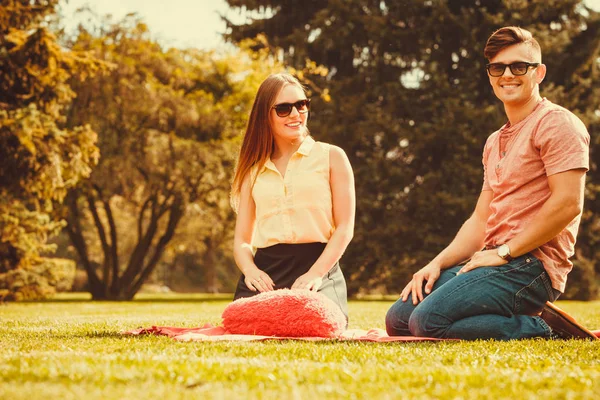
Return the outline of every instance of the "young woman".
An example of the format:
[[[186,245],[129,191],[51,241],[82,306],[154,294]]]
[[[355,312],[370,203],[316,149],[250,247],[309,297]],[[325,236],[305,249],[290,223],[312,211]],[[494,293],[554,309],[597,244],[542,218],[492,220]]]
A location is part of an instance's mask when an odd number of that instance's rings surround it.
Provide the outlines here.
[[[282,73],[269,76],[261,85],[255,98],[240,153],[232,187],[232,200],[237,212],[234,243],[234,258],[243,275],[239,280],[234,299],[252,296],[259,293],[283,288],[306,289],[321,292],[340,306],[344,314],[348,317],[346,284],[338,262],[353,236],[355,209],[355,194],[353,173],[346,154],[339,147],[316,141],[310,136],[307,125],[310,102],[299,80],[288,74]]]

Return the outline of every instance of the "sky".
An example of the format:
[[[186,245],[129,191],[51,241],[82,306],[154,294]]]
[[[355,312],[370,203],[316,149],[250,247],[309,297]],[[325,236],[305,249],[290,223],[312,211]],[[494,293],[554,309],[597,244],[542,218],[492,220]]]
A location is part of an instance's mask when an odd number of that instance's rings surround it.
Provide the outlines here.
[[[80,20],[74,14],[75,10],[87,4],[96,12],[102,15],[111,13],[117,20],[132,12],[139,14],[148,25],[153,37],[165,45],[176,47],[194,47],[202,49],[211,49],[223,47],[224,43],[220,35],[225,32],[225,24],[218,15],[224,15],[236,22],[243,22],[243,18],[236,12],[230,10],[225,0],[82,0],[62,0],[61,4],[65,18],[67,29],[76,27]],[[600,11],[600,0],[586,0],[585,3],[591,8]]]
[[[112,14],[115,20],[120,19],[129,13],[135,12],[143,18],[144,22],[148,25],[153,37],[168,46],[179,47],[194,47],[204,49],[211,49],[224,45],[220,35],[225,32],[225,24],[218,15],[223,14],[237,22],[244,22],[238,13],[230,10],[225,0],[66,0],[61,0],[62,13],[65,18],[67,29],[76,27],[81,18],[74,15],[77,9],[87,4],[96,12],[101,15]]]

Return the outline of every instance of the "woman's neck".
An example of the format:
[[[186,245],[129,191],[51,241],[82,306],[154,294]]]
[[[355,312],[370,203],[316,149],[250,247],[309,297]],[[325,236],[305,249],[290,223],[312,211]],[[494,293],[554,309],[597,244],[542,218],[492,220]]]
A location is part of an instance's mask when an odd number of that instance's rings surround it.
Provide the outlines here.
[[[288,158],[297,151],[303,142],[306,136],[301,136],[296,139],[292,140],[287,140],[280,138],[275,138],[274,143],[275,144],[273,153],[271,156],[272,159],[277,159]]]

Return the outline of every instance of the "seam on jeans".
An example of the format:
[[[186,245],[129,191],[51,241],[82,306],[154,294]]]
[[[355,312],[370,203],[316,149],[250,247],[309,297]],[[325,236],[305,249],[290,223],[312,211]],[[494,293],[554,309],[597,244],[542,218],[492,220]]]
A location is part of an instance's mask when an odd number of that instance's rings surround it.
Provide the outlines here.
[[[498,271],[501,274],[505,274],[509,273],[525,271],[526,269],[530,269],[535,267],[539,267],[541,269],[542,273],[546,272],[543,266],[543,265],[539,259],[535,258],[532,260],[526,261],[510,269]],[[539,278],[538,274],[535,279]]]
[[[538,316],[534,316],[533,318],[537,320],[547,333],[548,335],[546,336],[551,337],[553,332],[553,331],[549,326],[542,318]]]
[[[513,305],[513,314],[518,314],[521,312],[518,312],[522,302],[522,297],[520,295],[523,291],[532,287],[540,278],[546,292],[548,299],[550,299],[548,292],[545,286],[544,280],[544,276],[546,273],[546,271],[543,271],[531,281],[528,285],[523,287],[515,293]]]
[[[522,258],[521,263],[509,269],[500,272],[505,273],[506,273],[521,269],[525,266],[533,266],[537,262],[541,264],[540,260],[528,253],[526,253],[526,254],[516,259]],[[543,265],[541,265],[541,266],[543,270]]]
[[[505,271],[497,269],[492,269],[489,273],[482,275],[477,279],[466,282],[461,285],[456,287],[453,291],[450,292],[440,300],[444,300],[452,296],[456,292],[463,289],[466,286],[475,283],[479,282],[480,280],[487,279],[490,275],[495,274],[503,275],[511,271],[518,269],[524,265],[531,264],[532,267],[535,263],[530,261],[528,262],[524,258],[524,262],[518,265],[518,267],[512,268],[509,270]],[[534,257],[535,261],[540,261]],[[494,268],[492,267],[482,267],[485,268]]]
[[[547,272],[548,271],[544,271],[545,274],[542,280],[548,296],[549,301],[553,302],[555,299],[555,295],[552,286],[551,280]]]
[[[501,268],[509,264],[500,265],[502,266],[489,267],[485,266],[480,268],[487,268],[489,271],[481,276],[488,276],[492,274],[504,274],[512,272],[516,270],[521,270],[525,267],[531,267],[537,262],[542,263],[535,257],[530,255],[530,252],[516,258],[510,262],[521,261],[513,266],[512,265],[509,269],[505,269]],[[530,259],[533,258],[533,260]]]

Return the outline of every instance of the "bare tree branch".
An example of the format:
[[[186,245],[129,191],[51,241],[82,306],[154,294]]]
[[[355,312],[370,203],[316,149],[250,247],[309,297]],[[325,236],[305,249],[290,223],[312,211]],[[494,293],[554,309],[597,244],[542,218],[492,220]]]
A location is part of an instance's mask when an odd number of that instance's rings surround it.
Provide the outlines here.
[[[102,287],[102,283],[96,273],[90,261],[86,243],[82,233],[82,228],[80,218],[80,212],[77,203],[77,191],[74,191],[67,196],[66,203],[69,210],[69,213],[67,217],[67,223],[66,230],[79,256],[81,262],[88,276],[91,292],[94,297],[101,294],[96,292]]]
[[[138,235],[137,236],[138,242],[140,241],[143,234],[143,228],[144,216],[146,211],[151,203],[155,201],[155,195],[151,195],[144,202],[138,215],[138,226],[137,231]]]
[[[95,202],[95,198],[89,193],[87,193],[86,197],[88,204],[89,209],[93,217],[94,223],[100,240],[104,255],[103,259],[103,269],[102,267],[103,274],[102,278],[105,286],[105,291],[109,290],[107,289],[110,282],[110,252],[109,245],[107,241],[106,233],[102,222],[98,213]]]
[[[153,271],[161,257],[167,244],[172,238],[178,224],[184,213],[184,211],[181,198],[178,197],[173,203],[170,208],[169,221],[164,233],[155,247],[154,252],[147,265],[143,269],[138,278],[128,291],[127,297],[132,298]]]

